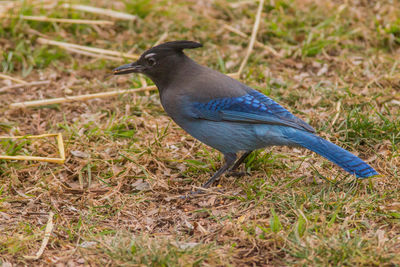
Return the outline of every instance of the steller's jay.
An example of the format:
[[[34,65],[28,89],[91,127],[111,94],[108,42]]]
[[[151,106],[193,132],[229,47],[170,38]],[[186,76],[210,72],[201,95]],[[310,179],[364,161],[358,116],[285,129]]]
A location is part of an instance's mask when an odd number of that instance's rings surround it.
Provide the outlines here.
[[[162,105],[169,116],[181,127],[195,138],[223,153],[225,160],[225,164],[202,186],[207,188],[226,171],[234,171],[252,151],[269,146],[299,146],[304,147],[317,153],[338,165],[348,172],[362,178],[378,175],[376,171],[361,159],[342,148],[316,135],[314,129],[304,121],[298,118],[270,98],[232,78],[206,67],[199,65],[183,53],[183,49],[191,49],[201,47],[200,43],[189,41],[175,41],[163,43],[148,50],[135,62],[118,67],[113,70],[114,75],[133,73],[142,73],[146,75],[154,82],[158,89]],[[245,153],[236,161],[237,153],[241,151]]]

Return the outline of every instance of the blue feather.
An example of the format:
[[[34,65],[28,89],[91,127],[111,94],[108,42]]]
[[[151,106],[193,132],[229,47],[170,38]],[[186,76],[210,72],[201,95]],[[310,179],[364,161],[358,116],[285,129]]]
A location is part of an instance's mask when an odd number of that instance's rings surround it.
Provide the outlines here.
[[[218,121],[231,121],[247,123],[254,123],[269,124],[284,125],[311,132],[315,132],[315,130],[309,125],[292,114],[287,110],[271,99],[255,90],[250,89],[248,94],[238,97],[214,99],[206,103],[198,102],[193,103],[193,112],[195,118],[199,118]]]
[[[291,141],[299,145],[317,153],[331,161],[341,167],[348,172],[355,175],[360,178],[365,178],[370,177],[375,175],[379,175],[373,168],[356,156],[342,148],[320,137],[313,134],[302,131],[292,130],[285,131],[285,137]]]

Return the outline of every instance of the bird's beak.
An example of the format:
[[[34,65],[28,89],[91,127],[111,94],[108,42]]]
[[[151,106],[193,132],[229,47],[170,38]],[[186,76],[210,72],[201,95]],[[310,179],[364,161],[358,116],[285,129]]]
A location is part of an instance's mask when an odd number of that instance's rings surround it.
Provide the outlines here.
[[[132,63],[126,64],[118,67],[114,69],[113,70],[113,75],[119,75],[131,73],[140,73],[143,68],[144,67],[136,62],[134,62]]]

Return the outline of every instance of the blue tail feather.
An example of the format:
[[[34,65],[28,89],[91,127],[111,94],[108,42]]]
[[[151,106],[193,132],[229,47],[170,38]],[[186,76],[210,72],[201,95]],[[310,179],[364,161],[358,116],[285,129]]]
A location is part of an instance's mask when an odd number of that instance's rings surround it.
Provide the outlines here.
[[[314,152],[315,152],[331,161],[341,167],[348,172],[354,175],[354,174],[359,178],[365,178],[370,177],[375,175],[379,175],[379,173],[366,163],[356,156],[344,149],[322,138],[311,133],[306,132],[302,131],[290,131],[286,133],[286,138],[293,142]]]

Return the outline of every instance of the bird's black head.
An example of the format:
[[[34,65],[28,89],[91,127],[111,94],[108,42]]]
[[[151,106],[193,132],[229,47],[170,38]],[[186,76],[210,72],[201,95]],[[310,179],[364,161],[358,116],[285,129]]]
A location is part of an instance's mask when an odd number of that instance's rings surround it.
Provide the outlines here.
[[[114,69],[113,72],[114,75],[118,75],[132,73],[142,73],[150,77],[155,83],[157,79],[162,78],[176,68],[178,63],[184,56],[183,49],[192,49],[202,47],[202,44],[196,42],[183,40],[181,41],[177,41],[167,42],[154,47],[144,52],[137,61],[132,63],[123,65]]]

